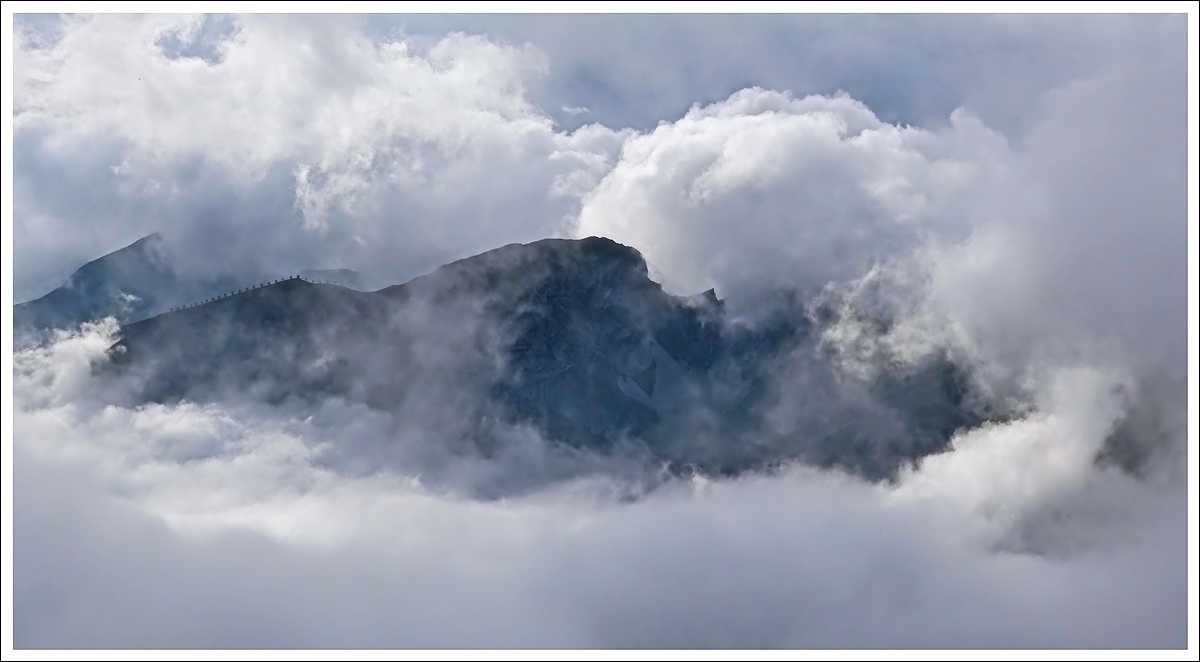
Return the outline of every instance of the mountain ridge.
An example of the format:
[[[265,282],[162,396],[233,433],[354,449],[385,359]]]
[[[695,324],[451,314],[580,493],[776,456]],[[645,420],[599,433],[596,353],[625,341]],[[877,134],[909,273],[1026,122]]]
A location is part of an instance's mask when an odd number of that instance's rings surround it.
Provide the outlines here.
[[[155,232],[113,252],[88,262],[76,270],[63,285],[40,297],[14,306],[14,328],[43,329],[75,325],[110,315],[126,321],[150,315],[159,305],[157,292],[177,285],[177,276],[169,266],[164,254],[165,247],[160,235]]]
[[[896,378],[910,387],[846,387],[834,368],[820,358],[810,322],[802,311],[785,310],[756,328],[738,327],[725,318],[722,303],[712,291],[689,297],[671,296],[648,277],[647,264],[638,251],[605,238],[555,239],[509,245],[448,264],[428,274],[371,293],[292,279],[125,325],[111,351],[111,376],[133,385],[139,402],[211,401],[238,394],[270,404],[310,408],[332,397],[416,422],[445,444],[487,453],[515,426],[528,426],[550,442],[589,452],[610,453],[629,448],[680,471],[733,474],[797,460],[849,470],[876,479],[892,477],[901,465],[945,448],[953,431],[978,419],[965,407],[963,374],[948,361],[935,361]],[[781,374],[807,384],[802,401],[793,403],[779,385]],[[778,430],[779,407],[802,409],[790,429]],[[927,400],[912,406],[901,395],[908,388],[920,387]]]

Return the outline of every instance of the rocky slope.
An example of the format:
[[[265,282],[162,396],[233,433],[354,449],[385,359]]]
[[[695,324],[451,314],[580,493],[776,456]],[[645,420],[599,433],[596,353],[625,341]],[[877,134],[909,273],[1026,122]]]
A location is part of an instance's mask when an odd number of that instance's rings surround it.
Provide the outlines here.
[[[965,378],[952,364],[940,360],[867,383],[849,383],[820,355],[803,311],[785,309],[753,328],[731,324],[714,292],[686,298],[670,296],[648,277],[645,261],[635,249],[596,237],[576,241],[555,239],[505,247],[457,262],[408,283],[369,293],[293,279],[126,325],[111,351],[110,376],[129,385],[140,401],[212,400],[235,397],[310,409],[330,397],[357,402],[420,425],[449,444],[460,444],[486,454],[504,441],[501,431],[517,426],[531,427],[552,443],[596,453],[633,452],[678,471],[736,474],[794,460],[841,468],[874,478],[890,477],[904,463],[944,448],[953,430],[979,420],[965,404]]]

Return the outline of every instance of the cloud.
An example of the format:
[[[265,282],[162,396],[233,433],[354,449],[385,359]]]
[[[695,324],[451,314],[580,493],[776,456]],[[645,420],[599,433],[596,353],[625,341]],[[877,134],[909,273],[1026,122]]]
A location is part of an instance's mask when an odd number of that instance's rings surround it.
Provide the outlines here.
[[[410,443],[350,411],[324,413],[320,426],[262,407],[213,404],[115,406],[89,381],[114,329],[101,326],[19,354],[15,376],[15,556],[16,646],[507,647],[977,647],[1179,646],[1185,638],[1185,500],[1178,471],[1146,482],[1114,469],[1097,470],[1093,457],[1126,404],[1111,377],[1093,372],[1065,372],[1027,418],[963,433],[947,454],[932,457],[891,486],[794,465],[780,473],[714,481],[701,477],[673,480],[631,502],[620,502],[620,472],[584,476],[513,498],[481,503],[423,485],[421,455],[396,470],[349,473],[320,461],[328,443]],[[475,458],[444,456],[434,462],[472,464]],[[536,445],[526,451],[535,459],[549,451]]]
[[[621,144],[621,133],[596,126],[565,135],[524,98],[524,83],[545,66],[537,50],[495,43],[482,36],[452,34],[423,50],[404,40],[373,42],[360,35],[353,20],[269,19],[242,16],[213,46],[221,58],[178,57],[163,50],[164,38],[191,34],[207,24],[192,16],[135,17],[105,15],[67,20],[61,40],[42,49],[25,38],[17,48],[21,69],[43,74],[18,80],[15,127],[24,177],[17,182],[18,238],[38,259],[17,264],[18,294],[51,277],[27,275],[46,252],[92,255],[151,230],[160,230],[197,269],[220,261],[225,268],[288,273],[305,268],[355,266],[382,286],[515,239],[529,241],[558,233],[577,203],[577,191],[591,187]],[[104,183],[79,187],[59,201],[45,193],[49,175]],[[85,213],[94,219],[93,232],[66,241],[58,230]]]
[[[733,302],[786,286],[808,292],[864,273],[874,263],[913,249],[924,232],[945,230],[959,200],[972,185],[1003,166],[1003,139],[964,114],[956,114],[951,132],[937,133],[885,124],[860,103],[846,96],[793,98],[789,94],[748,88],[719,103],[692,109],[686,116],[628,141],[615,168],[586,199],[576,231],[577,235],[603,234],[639,247],[675,291],[694,292],[713,287]]]
[[[765,295],[782,288],[811,293],[826,287],[829,300],[848,301],[861,315],[888,317],[891,355],[924,355],[941,346],[1018,371],[1045,363],[1106,361],[1142,371],[1184,351],[1186,264],[1183,60],[1157,56],[1058,88],[1044,97],[1026,135],[1014,143],[960,109],[943,128],[900,127],[880,121],[866,106],[847,97],[795,96],[750,88],[630,139],[614,168],[584,200],[575,234],[603,234],[640,248],[670,290],[688,294],[713,287],[736,308],[756,309]],[[831,329],[847,341],[858,333],[843,325]]]
[[[200,269],[218,260],[252,279],[313,268],[355,268],[383,286],[503,243],[566,233],[582,196],[611,168],[631,127],[644,132],[679,117],[694,103],[716,103],[747,87],[829,96],[843,89],[886,122],[937,127],[960,105],[1013,142],[1035,121],[1033,110],[1047,91],[1136,61],[1163,57],[1163,44],[1184,43],[1178,17],[837,17],[831,16],[657,17],[453,16],[358,17],[20,16],[15,37],[15,239],[25,248],[14,257],[16,299],[34,298],[58,285],[78,265],[154,231],[166,233]],[[556,129],[550,110],[580,107],[590,111]],[[86,230],[73,221],[89,217]]]
[[[592,15],[583,20],[569,15],[425,15],[372,16],[363,29],[374,35],[406,34],[431,40],[456,30],[486,34],[516,44],[532,43],[549,57],[547,73],[529,83],[529,98],[545,110],[585,105],[591,114],[574,118],[564,111],[555,119],[568,130],[594,121],[649,132],[661,121],[678,119],[695,103],[712,104],[748,87],[833,96],[841,90],[866,104],[885,122],[902,125],[943,126],[952,111],[963,106],[1006,137],[1017,138],[1029,128],[1031,110],[1044,93],[1072,80],[1089,78],[1108,68],[1162,49],[1163,43],[1185,43],[1185,22],[1180,15],[872,15],[798,14]]]
[[[295,532],[353,530],[354,541],[334,545],[284,541],[246,526],[201,534],[168,526],[93,488],[85,473],[40,464],[18,454],[22,507],[16,522],[16,646],[455,647],[685,647],[1178,646],[1184,637],[1183,535],[1163,520],[1182,517],[1183,505],[1150,497],[1113,525],[1140,535],[1069,560],[987,551],[961,532],[971,524],[929,512],[882,509],[867,488],[801,473],[776,480],[720,485],[706,495],[682,485],[681,492],[623,508],[570,503],[572,495],[554,494],[544,502],[501,506],[442,502],[392,489],[388,495],[322,494],[318,503],[296,503],[275,518],[306,511]]]

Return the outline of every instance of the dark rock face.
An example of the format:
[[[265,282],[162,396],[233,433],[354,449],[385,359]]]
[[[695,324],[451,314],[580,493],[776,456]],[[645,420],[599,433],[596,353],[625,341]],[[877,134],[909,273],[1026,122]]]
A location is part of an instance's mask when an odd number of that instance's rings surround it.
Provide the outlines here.
[[[795,460],[847,469],[876,479],[889,477],[904,463],[942,449],[955,429],[979,420],[966,409],[963,376],[950,362],[934,362],[906,374],[890,374],[870,384],[847,384],[819,353],[806,315],[787,309],[753,328],[731,325],[713,291],[687,298],[668,295],[648,277],[645,262],[636,250],[596,237],[577,241],[551,240],[508,246],[451,264],[408,283],[365,294],[339,286],[290,280],[124,326],[106,374],[133,385],[137,401],[210,400],[240,396],[304,407],[333,396],[360,403],[432,429],[449,444],[469,444],[485,453],[497,443],[496,425],[530,425],[553,443],[600,454],[629,450],[679,471],[733,474]]]

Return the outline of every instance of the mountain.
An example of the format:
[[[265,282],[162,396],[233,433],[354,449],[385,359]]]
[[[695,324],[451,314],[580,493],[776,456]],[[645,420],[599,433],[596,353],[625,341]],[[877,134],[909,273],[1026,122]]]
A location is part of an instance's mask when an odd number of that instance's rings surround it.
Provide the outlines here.
[[[179,306],[202,300],[233,290],[239,280],[230,276],[211,277],[183,276],[176,268],[172,254],[162,237],[156,233],[142,238],[130,245],[87,263],[74,272],[66,283],[40,298],[14,306],[14,335],[18,345],[44,340],[53,329],[72,329],[83,323],[114,316],[119,323],[129,323],[150,317]]]
[[[531,429],[556,444],[590,453],[630,452],[676,471],[734,474],[797,460],[851,471],[876,479],[892,477],[901,465],[945,448],[954,430],[981,421],[968,405],[965,374],[943,358],[868,382],[849,381],[821,354],[810,319],[795,307],[784,307],[752,327],[732,323],[713,291],[690,297],[671,296],[648,277],[645,261],[636,250],[603,238],[576,240],[549,239],[525,245],[514,244],[444,266],[429,275],[372,293],[295,278],[125,325],[106,374],[132,388],[138,402],[212,401],[233,397],[312,411],[333,398],[393,414],[401,429],[437,437],[437,442],[486,454],[497,451],[516,430]]]
[[[14,329],[19,345],[45,339],[51,330],[72,328],[108,317],[115,317],[119,323],[128,324],[186,305],[208,300],[236,291],[245,279],[227,275],[214,277],[186,276],[177,271],[172,254],[162,237],[156,233],[142,238],[132,244],[83,265],[61,286],[40,298],[14,306]],[[362,288],[362,275],[348,269],[304,270],[299,276],[310,281],[339,284],[356,290]]]
[[[131,321],[146,317],[177,303],[173,295],[180,289],[180,281],[171,267],[161,237],[153,233],[126,247],[90,262],[79,268],[64,284],[41,298],[14,306],[14,328],[25,332],[75,326],[83,322],[114,316],[120,321]]]

